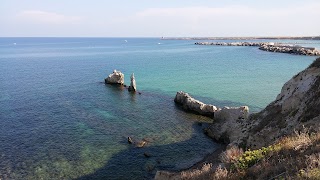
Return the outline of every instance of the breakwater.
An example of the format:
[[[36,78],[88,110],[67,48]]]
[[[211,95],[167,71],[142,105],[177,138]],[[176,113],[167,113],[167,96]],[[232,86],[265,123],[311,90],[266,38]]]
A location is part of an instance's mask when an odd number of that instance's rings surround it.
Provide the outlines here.
[[[263,45],[259,47],[260,50],[272,52],[276,52],[285,53],[301,55],[314,56],[320,56],[320,51],[312,47],[306,47],[290,45]]]
[[[199,45],[207,45],[226,46],[255,46],[259,47],[260,50],[271,52],[275,52],[293,54],[299,55],[314,56],[320,56],[320,51],[313,47],[304,47],[296,45],[284,44],[280,43],[264,42],[197,42],[194,44]]]

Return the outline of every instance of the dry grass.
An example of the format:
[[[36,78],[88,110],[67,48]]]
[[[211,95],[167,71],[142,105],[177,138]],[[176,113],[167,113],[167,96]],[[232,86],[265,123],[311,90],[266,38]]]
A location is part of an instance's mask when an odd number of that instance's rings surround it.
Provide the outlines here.
[[[221,162],[226,163],[235,163],[243,153],[243,150],[241,148],[234,146],[232,146],[232,147],[226,150],[225,152],[221,153],[220,158]]]
[[[213,170],[212,168],[212,164],[204,164],[201,169],[198,169],[190,171],[182,172],[181,175],[181,179],[199,179],[204,178],[204,177],[209,175]]]
[[[283,148],[289,149],[300,150],[306,149],[306,148],[312,144],[312,140],[308,129],[304,127],[303,127],[302,131],[299,132],[295,130],[293,136],[282,139],[282,141],[281,143]]]
[[[303,128],[301,132],[295,131],[293,135],[283,138],[278,142],[267,147],[255,150],[248,150],[244,152],[239,147],[232,147],[228,149],[219,156],[223,166],[218,166],[217,168],[213,168],[212,164],[205,164],[201,169],[184,172],[181,173],[181,179],[211,180],[240,179],[252,180],[259,179],[320,179],[320,132],[311,134],[306,128]]]
[[[294,131],[294,135],[283,138],[275,144],[256,150],[247,150],[246,152],[242,152],[239,148],[234,147],[227,150],[221,155],[221,160],[226,164],[227,169],[216,170],[217,173],[212,173],[209,179],[263,179],[320,179],[320,132],[311,134],[307,128],[304,128],[300,131]],[[216,174],[223,174],[217,178]]]
[[[302,179],[320,179],[320,153],[316,153],[309,156],[308,155],[306,160],[307,164],[307,168],[305,169],[301,169],[299,172],[298,177]]]
[[[227,179],[228,175],[228,170],[225,168],[221,168],[221,166],[218,166],[212,176],[214,178],[212,179],[219,180]]]

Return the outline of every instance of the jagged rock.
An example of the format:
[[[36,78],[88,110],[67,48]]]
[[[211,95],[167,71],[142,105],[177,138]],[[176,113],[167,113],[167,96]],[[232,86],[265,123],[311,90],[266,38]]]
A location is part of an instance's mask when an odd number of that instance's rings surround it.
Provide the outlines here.
[[[214,114],[214,119],[224,120],[233,119],[237,120],[238,119],[248,119],[249,111],[249,110],[248,106],[242,106],[240,107],[224,107],[220,110],[215,112],[217,113]]]
[[[182,105],[183,109],[190,111],[196,112],[202,115],[213,116],[216,111],[218,110],[217,107],[209,104],[205,104],[193,98],[187,93],[180,91],[179,92],[178,91],[174,100],[176,103]]]
[[[134,75],[134,73],[132,73],[131,77],[131,81],[130,85],[128,89],[128,91],[132,91],[135,92],[136,90],[136,83]]]
[[[130,137],[127,138],[129,144],[132,144],[133,142],[132,138]]]
[[[115,70],[114,70],[112,74],[111,74],[105,79],[105,83],[108,84],[118,84],[123,85],[124,83],[124,74],[119,71]]]
[[[320,58],[319,58],[306,69],[296,75],[285,84],[274,102],[270,103],[267,107],[258,114],[250,116],[254,123],[248,124],[246,128],[251,130],[245,135],[247,136],[246,141],[247,146],[258,148],[275,141],[273,140],[286,135],[292,134],[294,130],[301,130],[303,126],[315,132],[319,131],[320,113],[319,106],[320,108]]]
[[[309,128],[311,132],[315,132],[320,131],[319,127],[320,117],[320,58],[319,58],[306,69],[296,75],[285,84],[282,89],[276,100],[269,104],[265,109],[258,113],[250,115],[247,120],[228,118],[216,121],[206,129],[208,135],[227,144],[244,146],[253,149],[260,148],[269,144],[281,137],[292,134],[296,130],[300,130],[304,127]],[[214,114],[219,117],[219,111]]]

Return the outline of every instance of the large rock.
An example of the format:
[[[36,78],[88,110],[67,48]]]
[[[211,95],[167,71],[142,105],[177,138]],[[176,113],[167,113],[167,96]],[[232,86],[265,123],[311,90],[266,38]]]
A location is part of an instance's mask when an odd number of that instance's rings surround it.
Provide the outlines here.
[[[115,70],[114,70],[112,74],[111,74],[105,79],[105,83],[108,84],[118,84],[123,85],[124,83],[124,74],[119,71]]]
[[[130,87],[129,85],[128,91],[132,91],[135,92],[136,90],[136,83],[134,75],[134,72],[131,76],[131,80]]]
[[[182,106],[184,110],[196,112],[202,115],[210,116],[214,118],[214,124],[207,129],[206,128],[206,133],[211,137],[219,141],[226,143],[234,142],[238,140],[243,138],[238,135],[241,135],[243,129],[242,126],[248,119],[249,113],[249,106],[233,107],[223,107],[222,109],[210,104],[205,104],[193,98],[187,93],[181,91],[177,93],[174,101]]]
[[[213,117],[215,112],[219,109],[215,106],[201,102],[193,98],[187,93],[180,91],[179,92],[178,91],[174,100],[176,103],[182,105],[183,109],[190,111],[196,112],[202,115],[212,116]]]
[[[320,131],[319,127],[320,119],[320,57],[306,69],[296,75],[285,84],[274,102],[270,103],[264,110],[250,117],[252,122],[245,127],[249,129],[245,143],[249,147],[254,148],[258,148],[269,144],[280,137],[286,136],[292,134],[295,130],[299,131],[304,127],[308,128],[312,132]]]
[[[215,119],[224,120],[233,119],[237,120],[238,119],[248,119],[249,111],[249,110],[248,106],[243,106],[239,107],[224,107],[220,110],[215,113],[214,116]]]

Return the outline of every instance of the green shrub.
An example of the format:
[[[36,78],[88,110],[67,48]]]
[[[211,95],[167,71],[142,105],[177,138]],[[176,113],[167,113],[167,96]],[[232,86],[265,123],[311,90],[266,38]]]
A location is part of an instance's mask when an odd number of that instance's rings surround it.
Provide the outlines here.
[[[262,159],[267,155],[273,152],[279,151],[281,149],[280,145],[272,145],[274,146],[263,147],[260,149],[254,150],[250,150],[250,149],[244,152],[242,156],[239,157],[239,158],[234,165],[238,170],[244,170],[252,166],[258,162]]]

